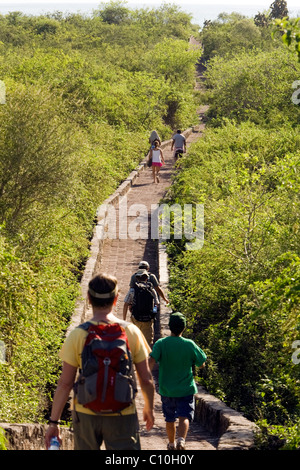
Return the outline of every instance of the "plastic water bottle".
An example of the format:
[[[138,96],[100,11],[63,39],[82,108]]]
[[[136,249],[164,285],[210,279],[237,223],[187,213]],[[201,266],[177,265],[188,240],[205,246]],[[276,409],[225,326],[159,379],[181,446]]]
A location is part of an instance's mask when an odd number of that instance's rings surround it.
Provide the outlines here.
[[[153,310],[153,314],[156,315],[157,313],[157,305],[154,305]]]
[[[48,450],[60,450],[60,444],[57,438],[58,437],[54,437],[52,438],[51,438],[50,442],[50,446]]]

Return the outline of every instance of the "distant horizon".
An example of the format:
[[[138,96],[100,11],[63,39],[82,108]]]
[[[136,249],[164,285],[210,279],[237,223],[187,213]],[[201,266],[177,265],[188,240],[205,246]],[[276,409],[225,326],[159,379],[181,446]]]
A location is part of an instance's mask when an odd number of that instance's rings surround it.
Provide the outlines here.
[[[257,4],[250,3],[246,0],[246,3],[241,3],[241,0],[238,3],[234,0],[225,3],[220,0],[216,0],[216,3],[198,3],[194,3],[193,0],[189,0],[189,2],[183,4],[179,1],[169,3],[177,5],[184,12],[192,15],[192,21],[200,26],[207,20],[215,20],[220,13],[229,13],[236,12],[248,17],[253,17],[259,12],[263,12],[270,7],[272,0],[266,0]],[[47,0],[43,2],[35,0],[17,0],[12,2],[6,3],[0,5],[0,14],[4,15],[14,11],[20,11],[26,15],[37,16],[57,11],[64,13],[77,13],[89,16],[93,11],[99,7],[102,2],[97,0],[88,0],[85,2],[65,0]],[[154,8],[158,7],[164,3],[163,1],[151,0],[142,0],[142,3],[131,1],[127,2],[128,8],[136,9],[137,8]],[[290,8],[289,4],[295,5],[293,2],[287,2],[289,12],[291,16],[300,16],[300,6]]]
[[[269,8],[273,1],[274,0],[257,0],[256,4],[248,0],[230,0],[232,1],[224,0],[210,0],[209,3],[205,0],[189,0],[188,4],[196,6],[207,5],[214,5],[225,6],[229,4],[234,5],[241,7],[249,5],[259,6],[261,8]],[[25,6],[29,4],[38,4],[40,5],[49,3],[56,4],[61,4],[63,2],[61,0],[19,0],[11,1],[7,0],[1,3],[8,5],[13,3]],[[138,4],[143,5],[149,4],[152,5],[154,4],[161,5],[165,3],[173,5],[174,4],[181,6],[185,6],[186,2],[182,0],[171,0],[166,2],[162,0],[143,0]],[[298,0],[287,0],[287,4],[288,8],[299,8],[299,4]],[[98,6],[102,3],[109,3],[107,2],[103,2],[100,0],[89,0],[88,4],[89,3]],[[74,0],[62,0],[66,4],[74,5]],[[130,0],[128,1],[125,0],[124,4],[129,6],[131,4],[136,2]],[[75,3],[84,5],[86,2],[79,1],[75,2]],[[120,4],[124,3],[120,0]]]

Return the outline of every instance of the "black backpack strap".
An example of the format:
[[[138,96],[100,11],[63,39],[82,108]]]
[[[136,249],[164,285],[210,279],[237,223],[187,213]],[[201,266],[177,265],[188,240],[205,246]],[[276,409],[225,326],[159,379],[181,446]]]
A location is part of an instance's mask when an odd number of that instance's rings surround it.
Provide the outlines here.
[[[89,321],[87,321],[77,326],[77,328],[84,329],[82,330],[88,331],[89,327],[93,324]]]

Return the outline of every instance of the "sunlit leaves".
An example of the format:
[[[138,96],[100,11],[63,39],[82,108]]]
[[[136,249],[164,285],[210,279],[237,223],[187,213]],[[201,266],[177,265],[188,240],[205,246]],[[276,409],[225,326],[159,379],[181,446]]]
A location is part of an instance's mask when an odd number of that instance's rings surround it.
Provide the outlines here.
[[[186,254],[179,243],[173,242],[167,247],[172,261],[170,279],[172,307],[185,313],[189,320],[189,335],[198,340],[210,358],[203,381],[210,390],[232,406],[241,410],[254,420],[261,416],[276,424],[295,419],[299,411],[299,373],[292,363],[292,344],[299,334],[299,175],[300,156],[298,130],[287,127],[268,129],[260,128],[248,122],[238,125],[227,121],[222,128],[207,129],[202,139],[191,147],[188,155],[181,160],[181,170],[176,177],[170,196],[171,202],[183,203],[204,204],[205,235],[203,249]]]
[[[279,49],[269,52],[243,52],[230,59],[218,58],[212,60],[206,74],[207,78],[207,84],[209,88],[210,116],[214,118],[216,124],[220,124],[225,116],[239,122],[247,120],[263,125],[268,124],[276,126],[287,120],[295,123],[299,117],[299,107],[291,106],[292,84],[297,79],[300,72],[300,68],[296,60],[284,50]]]
[[[294,46],[294,50],[298,56],[298,60],[300,63],[300,18],[293,19],[285,18],[275,20],[274,23],[275,27],[274,36],[276,31],[281,31],[282,42],[289,47],[292,45]]]

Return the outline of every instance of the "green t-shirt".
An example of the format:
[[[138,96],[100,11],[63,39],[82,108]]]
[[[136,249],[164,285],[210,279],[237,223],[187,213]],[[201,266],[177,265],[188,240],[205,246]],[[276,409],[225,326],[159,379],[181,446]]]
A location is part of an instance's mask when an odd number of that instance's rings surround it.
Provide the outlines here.
[[[162,396],[173,397],[181,397],[191,395],[197,393],[197,388],[194,380],[192,367],[193,365],[200,366],[204,363],[207,358],[206,354],[198,347],[194,341],[183,337],[171,336],[159,339],[154,345],[150,355],[155,361],[159,363],[159,392]]]

